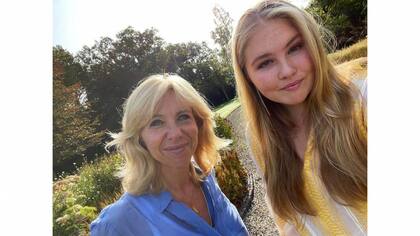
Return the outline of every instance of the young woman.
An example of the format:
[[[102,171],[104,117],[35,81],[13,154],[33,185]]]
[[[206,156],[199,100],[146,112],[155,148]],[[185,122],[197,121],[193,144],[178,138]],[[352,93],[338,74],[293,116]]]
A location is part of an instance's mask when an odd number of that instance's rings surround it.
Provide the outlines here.
[[[319,26],[310,14],[285,1],[267,0],[260,3],[245,12],[239,21],[232,38],[232,54],[236,83],[245,118],[248,122],[248,135],[254,157],[262,173],[266,186],[270,207],[281,232],[290,235],[365,235],[367,230],[367,130],[363,97],[352,83],[338,74],[327,57]]]
[[[214,135],[212,113],[204,100],[198,93],[187,81],[176,75],[154,75],[144,80],[131,94],[125,104],[121,132],[113,135],[114,140],[106,146],[115,146],[126,161],[122,174],[123,178],[122,184],[126,192],[119,200],[102,210],[98,217],[91,225],[91,235],[142,235],[146,236],[155,235],[183,235],[188,236],[209,235],[249,235],[236,209],[221,191],[214,176],[213,168],[219,157],[217,150],[228,143]]]

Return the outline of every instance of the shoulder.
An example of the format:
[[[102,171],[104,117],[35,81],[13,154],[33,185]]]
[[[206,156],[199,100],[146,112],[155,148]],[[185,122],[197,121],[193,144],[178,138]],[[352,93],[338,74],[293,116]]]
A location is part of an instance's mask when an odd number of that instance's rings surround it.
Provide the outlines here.
[[[205,180],[205,184],[206,184],[209,190],[209,192],[214,202],[214,206],[220,211],[222,210],[226,210],[226,207],[230,207],[229,203],[230,203],[229,199],[227,198],[223,192],[218,184],[216,177],[216,173],[214,169],[210,172],[210,173]]]
[[[213,192],[215,191],[217,192],[221,191],[217,181],[215,169],[213,168],[209,174],[204,180],[204,181]]]
[[[120,199],[104,208],[100,213],[97,219],[103,222],[112,222],[117,221],[124,217],[127,211],[131,211],[133,207],[129,202],[128,198],[127,200],[127,195],[124,194]]]
[[[136,232],[140,233],[148,230],[148,224],[147,220],[141,212],[131,203],[130,197],[128,194],[124,194],[121,198],[112,204],[107,206],[101,211],[99,215],[90,225],[91,235],[131,235],[132,232]],[[141,231],[137,231],[141,229]]]

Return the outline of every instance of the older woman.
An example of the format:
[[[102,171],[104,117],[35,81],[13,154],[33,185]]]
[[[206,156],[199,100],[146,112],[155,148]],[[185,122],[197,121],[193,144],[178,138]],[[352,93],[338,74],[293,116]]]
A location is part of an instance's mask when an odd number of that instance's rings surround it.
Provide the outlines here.
[[[226,146],[227,141],[216,137],[213,131],[212,113],[204,100],[198,93],[187,81],[176,75],[154,75],[144,80],[131,94],[125,103],[122,124],[122,132],[112,135],[114,139],[106,147],[116,146],[117,150],[124,156],[126,161],[122,172],[124,193],[119,200],[103,209],[99,216],[91,225],[91,235],[232,235],[249,235],[236,209],[221,191],[217,184],[214,174],[213,168],[219,157],[217,149]]]
[[[265,0],[245,12],[240,19],[232,39],[232,57],[238,91],[249,129],[249,136],[253,153],[263,175],[271,208],[281,233],[287,235],[365,235],[367,228],[367,128],[363,98],[357,89],[337,72],[327,56],[319,26],[311,15],[286,1],[272,0]]]

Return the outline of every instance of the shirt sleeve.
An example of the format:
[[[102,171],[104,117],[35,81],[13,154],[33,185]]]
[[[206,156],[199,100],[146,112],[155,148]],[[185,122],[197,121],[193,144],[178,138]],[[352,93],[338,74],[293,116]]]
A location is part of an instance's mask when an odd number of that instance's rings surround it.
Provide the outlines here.
[[[91,236],[122,236],[122,234],[121,234],[110,224],[99,222],[100,223],[93,222],[90,226]]]
[[[90,226],[91,234],[93,236],[133,236],[137,235],[152,236],[153,234],[152,230],[146,218],[139,212],[134,209],[128,201],[122,201],[120,200],[115,203],[109,206],[102,210],[98,218],[93,221]]]

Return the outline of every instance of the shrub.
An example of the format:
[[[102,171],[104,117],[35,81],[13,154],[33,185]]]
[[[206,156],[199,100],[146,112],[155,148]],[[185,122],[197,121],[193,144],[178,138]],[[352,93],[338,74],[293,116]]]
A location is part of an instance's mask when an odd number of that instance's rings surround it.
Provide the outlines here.
[[[220,150],[221,162],[215,167],[216,173],[216,177],[221,189],[224,193],[229,199],[237,208],[241,207],[241,202],[247,192],[247,175],[245,170],[241,163],[235,150],[237,144],[235,141],[229,150]],[[233,133],[231,124],[228,120],[216,115],[215,118],[216,125],[215,132],[218,137],[229,139],[233,138]]]
[[[85,164],[79,171],[79,176],[69,176],[54,183],[53,188],[53,235],[89,235],[89,225],[97,216],[102,207],[116,200],[122,194],[120,181],[115,175],[122,163],[122,159],[115,154],[101,159],[95,163]]]
[[[78,196],[75,193],[75,186],[80,177],[76,176],[69,176],[64,179],[54,183],[53,192],[53,235],[89,235],[89,223],[95,219],[97,215],[97,207],[83,206],[77,203]]]
[[[215,167],[217,180],[220,187],[223,192],[232,203],[239,209],[241,206],[242,201],[245,196],[247,192],[247,176],[246,172],[244,168],[240,162],[236,151],[232,149],[233,150],[225,150],[221,151],[221,157],[222,161]]]
[[[232,139],[232,130],[230,122],[226,119],[225,119],[218,115],[215,115],[214,120],[215,118],[216,126],[214,131],[215,131],[216,136],[223,138],[230,139]]]
[[[97,163],[84,165],[80,170],[80,178],[75,187],[76,193],[78,196],[77,202],[84,205],[94,206],[98,208],[102,208],[102,202],[108,202],[118,197],[122,193],[121,180],[115,176],[122,164],[122,158],[118,154],[114,154],[103,158]]]

